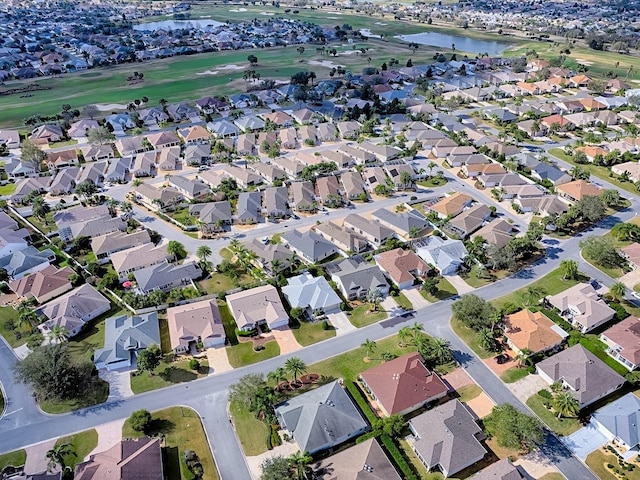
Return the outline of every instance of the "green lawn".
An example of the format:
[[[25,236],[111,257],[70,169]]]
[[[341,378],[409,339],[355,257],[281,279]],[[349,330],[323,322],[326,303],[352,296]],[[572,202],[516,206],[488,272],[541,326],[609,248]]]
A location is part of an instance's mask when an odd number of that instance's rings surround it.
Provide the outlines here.
[[[16,187],[15,183],[8,183],[4,185],[0,185],[0,196],[5,196],[12,195],[15,191]]]
[[[619,374],[623,376],[628,373],[628,370],[606,353],[607,348],[606,344],[602,342],[597,334],[585,334],[580,339],[580,344],[599,358],[610,367]]]
[[[513,383],[527,376],[529,372],[526,368],[521,368],[516,366],[508,369],[501,374],[500,377],[504,383]]]
[[[447,184],[447,180],[446,178],[442,178],[442,179],[436,177],[432,177],[432,178],[422,181],[418,181],[417,183],[418,185],[426,188],[430,188],[443,186]]]
[[[404,293],[400,292],[397,296],[393,297],[393,298],[399,306],[405,309],[406,310],[412,310],[413,306],[410,300],[406,297]]]
[[[335,328],[330,325],[328,330],[323,330],[321,321],[311,322],[301,321],[299,328],[292,328],[292,331],[297,341],[303,346],[307,346],[333,337],[336,335]]]
[[[482,392],[482,390],[477,384],[473,383],[462,387],[456,390],[456,393],[459,395],[458,400],[464,403],[469,401],[479,396]]]
[[[267,447],[266,443],[268,431],[267,425],[262,421],[257,419],[255,415],[235,402],[231,402],[229,406],[237,436],[243,448],[245,455],[250,456],[258,455],[267,451]]]
[[[12,307],[6,306],[8,307],[0,307],[0,333],[13,349],[26,343],[30,333],[24,329],[24,327],[17,325],[17,311]],[[13,323],[15,329],[6,328]]]
[[[65,464],[73,468],[77,464],[83,462],[85,457],[98,446],[98,435],[96,429],[91,429],[66,437],[60,438],[57,440],[55,445],[70,444],[72,452],[76,455],[69,455],[65,456]]]
[[[464,324],[454,317],[452,317],[450,323],[452,330],[482,359],[489,358],[497,354],[486,350],[480,345],[478,333]]]
[[[376,312],[370,312],[371,308],[370,304],[363,304],[353,309],[350,313],[349,320],[355,327],[359,328],[375,323],[384,319],[387,317],[387,312],[380,310]]]
[[[587,465],[591,468],[600,480],[617,480],[621,477],[613,472],[617,469],[622,473],[624,473],[626,479],[631,480],[640,480],[640,469],[637,464],[632,471],[622,470],[618,459],[615,455],[607,451],[606,453],[601,447],[588,456],[586,460]],[[606,466],[609,464],[613,465],[615,469],[611,469]]]
[[[43,400],[39,402],[40,408],[45,412],[51,414],[61,414],[103,403],[107,400],[109,391],[109,384],[101,379],[94,377],[92,384],[86,389],[85,394],[82,398],[61,400]]]
[[[457,295],[457,291],[449,281],[446,278],[442,277],[437,285],[438,291],[434,295],[430,294],[425,291],[421,289],[420,291],[423,297],[430,302],[434,303],[440,300],[443,300],[455,295]]]
[[[254,282],[256,281],[250,274],[243,274],[236,285],[228,275],[220,273],[213,273],[210,277],[197,283],[199,288],[208,294],[213,293],[219,293],[228,291],[240,286]]]
[[[559,473],[553,472],[552,473],[548,473],[539,478],[539,480],[566,480],[565,476]]]
[[[132,391],[136,394],[169,386],[179,383],[183,383],[202,378],[207,376],[209,368],[208,362],[205,358],[200,360],[200,367],[198,371],[190,370],[188,360],[168,362],[163,361],[154,371],[152,377],[146,372],[142,373],[132,372],[130,377]]]
[[[164,354],[168,354],[172,352],[170,335],[166,313],[162,314],[159,314],[159,321],[160,343],[161,350]]]
[[[23,449],[18,450],[0,455],[0,471],[6,467],[10,465],[16,467],[24,465],[26,460],[26,451]]]
[[[237,325],[234,318],[231,313],[227,303],[221,300],[218,300],[218,306],[221,318],[224,328],[226,336],[230,344],[233,346],[237,345],[238,343],[236,332]]]
[[[188,469],[184,459],[184,452],[188,450],[194,451],[203,467],[205,479],[218,480],[219,476],[211,452],[207,438],[198,415],[195,411],[187,407],[173,407],[151,413],[153,418],[150,435],[163,435],[165,443],[163,460],[165,477],[174,480],[191,480],[195,478]],[[126,420],[122,432],[123,438],[139,438],[145,434],[134,431]]]
[[[424,464],[420,461],[415,453],[407,441],[401,438],[398,443],[399,447],[411,465],[418,474],[421,480],[443,480],[444,476],[438,472],[429,472],[426,468]]]
[[[265,349],[258,352],[253,351],[253,342],[242,342],[237,345],[227,347],[227,353],[229,362],[233,368],[237,368],[259,362],[271,358],[276,357],[280,355],[280,349],[277,341],[273,340],[268,342],[264,345]]]
[[[57,227],[54,221],[53,222],[53,217],[55,212],[51,211],[45,215],[46,219],[46,222],[39,218],[34,216],[24,217],[29,222],[40,231],[44,233],[48,233],[52,232],[57,231]]]
[[[233,253],[228,247],[223,247],[219,252],[220,256],[225,260],[230,261],[233,257],[234,254]]]
[[[543,404],[548,401],[536,393],[527,399],[526,403],[543,421],[550,429],[559,435],[563,436],[567,436],[578,430],[581,426],[580,421],[576,418],[564,418],[558,419],[556,413],[552,410],[547,409]]]

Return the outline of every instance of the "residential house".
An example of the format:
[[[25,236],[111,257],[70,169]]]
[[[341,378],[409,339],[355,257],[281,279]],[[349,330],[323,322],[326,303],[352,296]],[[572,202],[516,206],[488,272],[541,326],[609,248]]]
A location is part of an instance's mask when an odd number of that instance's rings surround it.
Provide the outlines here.
[[[38,127],[33,130],[32,131],[29,138],[37,144],[46,144],[50,143],[57,142],[63,139],[63,133],[62,128],[58,125],[49,124],[45,124]]]
[[[82,119],[78,121],[71,124],[69,128],[68,133],[69,137],[76,139],[85,139],[90,129],[95,129],[99,127],[98,121],[91,119]]]
[[[160,331],[157,312],[153,312],[142,315],[127,316],[126,314],[108,318],[104,321],[105,333],[104,347],[95,350],[94,357],[94,362],[98,370],[106,369],[108,371],[116,370],[135,366],[137,354],[151,345],[160,345]]]
[[[304,181],[294,182],[290,184],[292,199],[291,205],[293,209],[299,212],[314,212],[317,208],[317,203],[315,199],[314,191],[312,182]]]
[[[128,234],[127,232],[117,231],[98,236],[91,239],[91,248],[99,264],[107,262],[112,254],[123,250],[142,245],[149,244],[151,241],[148,231],[145,229]]]
[[[79,161],[77,152],[75,148],[47,152],[46,159],[46,163],[49,170],[53,171],[57,170],[74,165],[78,165]]]
[[[633,393],[630,392],[625,395],[602,407],[594,412],[591,416],[591,423],[622,456],[626,461],[630,461],[640,453],[640,399]]]
[[[53,196],[58,196],[72,193],[76,186],[76,178],[80,168],[74,167],[70,167],[57,171],[48,188],[49,193]]]
[[[370,243],[377,248],[387,240],[394,237],[396,233],[392,229],[387,227],[380,222],[371,221],[357,214],[350,214],[345,217],[343,224],[343,227],[351,230],[363,236]]]
[[[209,144],[211,138],[209,132],[203,127],[199,125],[191,126],[177,130],[177,134],[180,139],[187,145],[205,144]]]
[[[277,243],[264,243],[257,239],[255,239],[246,246],[258,256],[254,261],[254,264],[268,273],[273,275],[289,267],[292,254],[292,252],[281,244]],[[274,268],[274,262],[275,264],[277,268]]]
[[[391,229],[400,237],[406,239],[419,237],[429,226],[429,223],[423,215],[416,210],[412,209],[406,212],[402,212],[396,213],[386,209],[378,209],[371,213],[372,219]]]
[[[238,136],[240,131],[238,127],[226,119],[222,119],[217,121],[207,123],[206,127],[215,137],[220,138],[233,138]]]
[[[18,250],[0,259],[0,268],[4,269],[12,280],[17,280],[27,275],[44,269],[49,266],[51,262],[55,261],[56,255],[52,250],[48,249],[41,251],[32,246],[27,246],[26,248]]]
[[[304,273],[288,279],[288,285],[282,287],[282,292],[287,300],[291,308],[298,308],[306,311],[309,316],[315,315],[315,312],[330,313],[339,312],[342,300],[331,287],[323,276],[313,277],[309,272]]]
[[[196,262],[188,262],[179,265],[175,264],[161,263],[135,271],[134,274],[137,287],[144,295],[156,290],[168,291],[174,288],[192,286],[194,280],[202,276],[202,271]]]
[[[339,252],[338,248],[330,242],[325,239],[313,230],[307,230],[305,233],[298,230],[293,230],[283,235],[282,240],[285,245],[294,252],[306,262],[311,264],[320,262],[333,255]]]
[[[90,455],[87,461],[80,463],[76,466],[74,478],[78,480],[96,480],[106,478],[117,480],[140,478],[147,480],[164,480],[161,438],[152,439],[147,437],[137,439],[129,439],[123,440],[104,452]]]
[[[138,115],[139,119],[143,122],[145,126],[150,128],[154,128],[169,121],[170,120],[169,115],[165,113],[163,109],[159,107],[153,107],[144,109],[138,111]]]
[[[383,272],[401,289],[407,288],[411,286],[419,279],[424,277],[431,269],[424,260],[419,257],[411,250],[403,250],[401,247],[396,249],[381,253],[375,256],[376,263]]]
[[[155,164],[155,159],[156,155],[155,152],[143,152],[135,155],[131,171],[136,178],[147,177],[151,176],[156,167]]]
[[[6,130],[2,129],[0,132],[0,144],[5,145],[7,149],[11,150],[20,148],[20,136],[18,130]]]
[[[345,172],[340,175],[340,180],[342,184],[345,196],[349,200],[360,199],[364,195],[366,195],[364,188],[364,183],[361,176],[358,172]]]
[[[478,182],[485,188],[505,188],[509,186],[518,186],[527,184],[526,180],[519,175],[514,173],[505,173],[501,174],[483,174],[478,177]]]
[[[268,164],[261,162],[255,162],[247,166],[270,183],[273,183],[278,180],[285,180],[287,177],[287,173],[283,170],[272,164]]]
[[[337,380],[295,397],[290,398],[284,402],[274,406],[276,415],[283,430],[287,431],[297,444],[300,450],[314,454],[341,444],[369,430],[369,426],[345,389]]]
[[[263,209],[266,216],[270,219],[283,218],[289,215],[288,200],[288,189],[284,186],[279,187],[267,187],[263,193],[263,202],[264,206]]]
[[[342,155],[344,157],[352,159],[353,160],[342,161],[342,163],[355,163],[359,165],[363,165],[375,161],[375,155],[364,150],[359,148],[354,147],[349,144],[339,146],[337,153]],[[341,161],[336,163],[340,165]],[[329,158],[326,154],[327,158]]]
[[[387,164],[383,167],[397,190],[405,189],[409,189],[413,187],[413,181],[417,178],[416,173],[412,166],[402,162],[398,161],[391,164]],[[407,177],[408,181],[404,178]]]
[[[633,316],[628,317],[628,318],[604,331],[599,337],[608,347],[607,351],[608,355],[615,359],[630,371],[637,369],[640,365],[640,320]]]
[[[418,458],[428,470],[436,469],[442,472],[445,477],[452,476],[466,468],[483,459],[487,451],[480,442],[485,438],[481,428],[477,424],[474,417],[458,399],[454,399],[412,418],[409,422],[409,428],[413,435],[408,441]]]
[[[174,122],[180,122],[185,121],[196,122],[200,121],[198,110],[186,103],[181,103],[177,104],[173,104],[166,107],[167,112],[170,118]]]
[[[461,192],[456,192],[429,206],[428,208],[430,212],[435,212],[439,218],[444,219],[454,217],[460,214],[468,206],[473,202],[473,198],[470,196]]]
[[[144,140],[144,136],[139,135],[137,136],[128,136],[117,139],[114,145],[116,149],[122,157],[131,156],[147,151],[149,149]]]
[[[194,204],[189,206],[189,211],[190,215],[197,215],[200,222],[202,222],[200,228],[203,233],[216,233],[224,231],[226,226],[231,225],[232,221],[231,206],[229,201],[223,201],[219,202],[214,202]]]
[[[516,466],[512,464],[508,457],[494,463],[483,469],[474,476],[473,475],[473,480],[525,480],[531,477],[522,473],[523,470],[521,466]]]
[[[518,312],[506,316],[504,320],[504,335],[510,348],[517,354],[525,350],[530,355],[542,353],[559,348],[568,335],[564,330],[553,322],[545,315],[541,312],[532,312],[526,308]]]
[[[26,249],[30,246],[26,240],[29,236],[29,232],[25,229],[16,230],[18,225],[14,222],[8,224],[6,219],[13,220],[3,212],[0,212],[1,218],[6,218],[0,229],[0,261],[10,256],[16,252],[22,250]]]
[[[316,190],[317,196],[326,207],[333,208],[339,207],[342,203],[342,197],[340,191],[340,183],[335,175],[326,176],[317,178],[316,183]]]
[[[568,210],[567,204],[558,199],[556,196],[546,195],[548,196],[540,196],[532,198],[515,198],[514,203],[525,212],[534,212],[544,217],[551,215],[560,215]]]
[[[106,204],[94,207],[88,207],[78,206],[66,209],[55,213],[53,219],[56,224],[60,238],[65,242],[69,242],[74,238],[73,227],[84,222],[95,220],[106,221],[112,217]]]
[[[485,204],[478,204],[468,209],[467,209],[447,223],[444,228],[463,239],[464,239],[483,226],[485,222],[491,215],[491,209]]]
[[[560,199],[570,203],[578,201],[587,196],[595,196],[599,197],[603,192],[603,189],[589,182],[582,180],[578,180],[570,182],[558,186],[557,189],[558,195]]]
[[[387,186],[387,177],[385,172],[383,168],[378,166],[374,167],[368,167],[363,170],[361,174],[366,185],[372,193],[378,185]]]
[[[246,115],[235,120],[234,122],[237,127],[243,132],[248,133],[264,129],[265,123],[262,119],[257,116],[253,115]]]
[[[70,278],[75,272],[69,267],[59,268],[53,265],[50,265],[45,268],[16,280],[9,282],[9,287],[19,298],[29,299],[33,298],[37,303],[42,304],[72,289]]]
[[[190,200],[193,200],[205,197],[211,192],[208,185],[198,180],[191,180],[181,176],[175,175],[169,179],[169,185],[173,187],[185,197]]]
[[[165,263],[169,257],[167,250],[167,244],[162,244],[151,248],[151,245],[145,244],[111,254],[111,261],[115,271],[118,275],[121,282],[126,281],[129,275],[138,270],[160,264]]]
[[[253,155],[257,147],[256,143],[257,141],[256,135],[253,133],[248,133],[244,134],[239,134],[236,144],[236,150],[238,154],[243,155]]]
[[[573,395],[580,404],[581,409],[618,390],[625,383],[625,379],[616,373],[600,359],[579,344],[578,344],[543,360],[536,365],[536,370],[540,377],[549,384],[557,382],[561,383],[564,389]]]
[[[166,187],[158,188],[144,183],[132,189],[133,194],[137,200],[148,208],[154,211],[158,211],[171,210],[175,209],[178,205],[184,201],[184,195],[177,190],[171,187]]]
[[[203,165],[211,162],[212,158],[211,147],[207,144],[190,144],[185,147],[183,152],[183,156],[184,160],[188,165],[195,166]]]
[[[222,320],[215,300],[205,300],[167,309],[167,319],[171,348],[176,355],[192,353],[196,353],[199,343],[205,348],[223,347],[226,342],[226,336]]]
[[[385,416],[398,415],[404,416],[418,409],[434,403],[447,395],[449,389],[436,373],[427,368],[420,353],[415,352],[406,354],[360,373],[359,378],[365,388],[371,395]]]
[[[318,462],[313,465],[314,477],[318,480],[401,480],[401,478],[393,465],[375,438],[371,438],[339,452]]]
[[[461,169],[462,174],[469,178],[476,178],[481,175],[496,175],[505,174],[506,170],[501,164],[497,163],[489,162],[491,163],[472,163],[464,164]]]
[[[90,182],[99,187],[104,183],[105,174],[109,165],[105,160],[101,162],[91,163],[82,165],[76,178],[76,184],[80,184],[86,182]]]
[[[616,312],[604,302],[592,286],[587,283],[581,283],[567,289],[555,295],[547,296],[545,301],[552,306],[557,309],[560,315],[577,329],[584,333],[588,332],[612,319]]]
[[[254,224],[259,222],[262,217],[262,192],[257,191],[255,192],[241,192],[238,196],[236,208],[236,214],[234,217],[237,223],[242,224]]]
[[[298,128],[298,133],[300,140],[301,144],[308,146],[314,146],[318,144],[318,135],[316,126],[310,125],[304,125]]]
[[[445,239],[435,236],[430,236],[421,241],[416,253],[429,265],[434,267],[443,275],[455,275],[468,253],[461,240]]]
[[[157,156],[157,169],[167,171],[172,171],[177,169],[177,164],[180,159],[181,148],[178,146],[172,146],[170,147],[162,148],[159,152]]]
[[[117,183],[125,183],[129,174],[132,160],[129,156],[124,158],[112,159],[109,163],[109,165],[104,175],[104,180],[108,182]]]
[[[45,304],[36,311],[44,316],[48,319],[37,327],[44,333],[47,334],[56,326],[65,328],[70,337],[77,335],[85,324],[111,309],[111,303],[90,284],[85,284]]]
[[[290,127],[294,124],[294,119],[289,115],[283,111],[274,111],[267,114],[263,114],[262,117],[265,121],[269,120],[279,127]]]
[[[342,228],[331,222],[318,224],[315,228],[316,233],[326,240],[332,243],[345,253],[360,253],[368,248],[368,243],[365,237],[347,228],[343,227]]]
[[[11,157],[11,156],[5,159],[4,170],[9,179],[15,179],[27,177],[32,177],[36,175],[36,171],[33,165],[21,161],[18,157]],[[49,178],[46,180],[50,180],[50,176]]]
[[[384,275],[377,265],[372,265],[360,259],[349,257],[334,265],[334,270],[331,274],[331,278],[336,284],[346,299],[350,301],[365,298],[372,290],[379,290],[383,296],[387,296],[389,289],[388,284]]]
[[[357,146],[364,151],[373,155],[379,161],[385,162],[393,160],[397,158],[402,154],[401,150],[396,147],[380,144],[375,144],[368,141],[364,141]]]
[[[567,173],[561,170],[556,166],[541,162],[540,162],[531,169],[531,177],[539,181],[543,181],[547,180],[556,186],[568,183],[572,181],[572,177]]]
[[[471,235],[471,240],[479,237],[483,238],[489,245],[494,245],[499,248],[504,248],[513,238],[512,234],[513,230],[513,226],[503,219],[495,219],[484,226]]]
[[[128,113],[121,113],[119,114],[113,114],[106,117],[105,121],[113,127],[113,131],[116,136],[123,136],[125,130],[135,128],[136,124]]]
[[[266,326],[271,330],[288,326],[289,318],[283,306],[277,290],[273,285],[265,285],[229,295],[226,296],[226,301],[239,329],[243,331],[251,331],[262,326]]]
[[[360,135],[362,126],[359,122],[355,121],[340,121],[336,123],[336,127],[340,135],[344,139],[356,139]]]
[[[617,175],[627,175],[630,180],[635,183],[635,182],[640,181],[640,163],[636,161],[632,161],[612,166],[611,169],[612,172]]]
[[[636,242],[631,244],[620,249],[620,254],[628,261],[630,266],[634,269],[637,269],[640,265],[640,244]]]
[[[229,176],[233,177],[236,181],[241,187],[246,188],[258,185],[264,182],[261,176],[254,173],[248,169],[242,168],[232,165],[227,165],[224,170]]]

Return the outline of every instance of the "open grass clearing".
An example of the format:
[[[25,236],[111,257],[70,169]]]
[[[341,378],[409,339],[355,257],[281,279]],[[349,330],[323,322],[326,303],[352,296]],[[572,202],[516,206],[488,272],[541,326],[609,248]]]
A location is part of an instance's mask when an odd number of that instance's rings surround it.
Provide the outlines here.
[[[15,348],[25,344],[30,334],[24,327],[16,324],[18,313],[13,307],[7,306],[5,307],[0,307],[0,333],[11,347]],[[11,325],[16,328],[10,328]]]
[[[513,383],[527,376],[529,373],[527,369],[516,366],[508,369],[503,372],[500,376],[501,380],[505,383]]]
[[[103,403],[107,400],[109,392],[109,383],[99,378],[94,377],[91,384],[85,390],[83,397],[63,400],[56,399],[40,400],[39,407],[45,412],[51,414],[60,414],[67,413],[72,411],[97,405]]]
[[[209,365],[207,359],[199,359],[200,365],[198,370],[189,369],[189,360],[181,360],[170,362],[163,361],[154,371],[152,376],[147,372],[140,373],[136,372],[131,372],[131,388],[134,394],[137,394],[181,383],[192,381],[207,376],[209,369]]]
[[[199,288],[208,294],[215,293],[222,293],[235,288],[255,282],[255,278],[248,274],[243,274],[238,280],[237,285],[228,275],[221,273],[213,273],[207,278],[198,282]]]
[[[582,427],[580,421],[576,418],[558,418],[557,414],[552,410],[547,409],[543,404],[550,401],[545,399],[536,393],[527,399],[526,403],[547,426],[558,435],[565,436],[570,435]]]
[[[371,305],[367,304],[363,304],[355,308],[350,312],[349,319],[350,321],[355,327],[360,328],[377,322],[387,318],[387,313],[379,308],[377,312],[371,310]]]
[[[245,455],[250,456],[258,455],[267,451],[266,439],[268,432],[268,428],[265,422],[257,419],[254,414],[235,402],[231,402],[229,406],[237,436],[240,441]]]
[[[76,361],[93,362],[94,350],[105,347],[105,322],[108,318],[122,315],[126,315],[130,314],[119,307],[112,307],[109,311],[101,315],[97,318],[89,322],[85,326],[77,336],[70,338],[67,344],[70,353]]]
[[[66,465],[73,468],[79,463],[83,462],[85,457],[98,446],[98,434],[95,429],[91,429],[68,436],[60,438],[56,441],[55,445],[69,444],[73,453],[64,457]]]
[[[7,196],[12,195],[15,191],[16,187],[15,183],[8,183],[4,185],[0,185],[0,196]]]
[[[437,292],[432,295],[421,289],[420,291],[423,297],[430,302],[434,303],[440,300],[443,300],[456,295],[458,293],[454,286],[445,278],[441,277],[437,285]]]
[[[456,392],[458,395],[458,401],[465,403],[477,397],[482,393],[482,390],[477,384],[473,383],[472,384],[466,385],[457,389]]]
[[[57,227],[53,219],[54,214],[55,212],[51,211],[45,215],[45,220],[35,216],[24,217],[29,222],[41,232],[46,234],[57,231]]]
[[[227,353],[230,365],[234,368],[238,368],[244,366],[249,365],[271,358],[276,357],[280,355],[280,349],[277,341],[273,340],[264,344],[264,349],[257,352],[253,350],[253,342],[241,342],[238,344],[233,346],[227,347]]]
[[[198,415],[195,411],[187,407],[172,407],[152,413],[152,425],[149,434],[154,435],[163,435],[165,444],[163,459],[165,470],[165,477],[174,480],[194,480],[195,478],[188,469],[184,457],[184,452],[188,450],[194,451],[203,467],[204,473],[203,479],[220,480],[211,452],[207,438]],[[123,438],[139,438],[145,434],[134,431],[126,420],[122,432]]]
[[[318,321],[312,322],[301,321],[298,328],[290,328],[294,336],[300,345],[307,346],[336,336],[336,332],[334,327],[328,324],[328,329],[323,329],[323,322]]]

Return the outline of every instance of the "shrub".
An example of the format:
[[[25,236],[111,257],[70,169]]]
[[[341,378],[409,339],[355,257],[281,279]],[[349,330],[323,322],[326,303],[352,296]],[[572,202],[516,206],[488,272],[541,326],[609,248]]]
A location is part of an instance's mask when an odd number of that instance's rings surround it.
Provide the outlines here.
[[[522,309],[521,308],[521,307],[511,302],[507,302],[501,307],[500,312],[503,315],[510,315],[517,312]]]
[[[194,358],[192,358],[189,362],[189,368],[192,370],[199,370],[200,366],[200,364],[198,360]]]
[[[539,396],[546,399],[550,400],[553,398],[552,393],[545,389],[543,389],[538,392],[538,394]]]
[[[149,426],[152,420],[150,412],[144,409],[140,409],[132,413],[129,419],[130,425],[133,430],[140,432],[144,432]]]
[[[327,320],[323,320],[321,324],[322,329],[325,330],[329,330],[330,328],[330,326]]]
[[[407,480],[418,480],[418,478],[403,455],[391,438],[387,435],[382,434],[380,438],[385,449],[389,454],[394,462],[402,473],[403,478]]]
[[[270,427],[271,435],[271,443],[273,447],[280,446],[282,443],[280,437],[279,437],[277,429],[272,426]]]
[[[255,335],[256,333],[256,331],[254,330],[248,331],[237,329],[236,330],[236,335],[240,337],[250,337]]]

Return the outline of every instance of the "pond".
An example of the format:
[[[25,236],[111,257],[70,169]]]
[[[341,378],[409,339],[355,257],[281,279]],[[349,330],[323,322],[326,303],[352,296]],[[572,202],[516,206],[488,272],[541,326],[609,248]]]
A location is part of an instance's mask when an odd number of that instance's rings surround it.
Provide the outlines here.
[[[208,19],[196,19],[192,20],[167,20],[151,22],[134,25],[132,29],[139,31],[152,31],[162,29],[166,30],[187,29],[205,29],[209,26],[216,27],[224,24],[223,23]]]
[[[450,49],[454,43],[456,51],[466,52],[478,54],[488,53],[490,56],[499,55],[509,46],[503,42],[483,40],[435,32],[424,32],[419,34],[401,35],[395,37],[407,42],[412,42],[421,45],[426,45]]]

